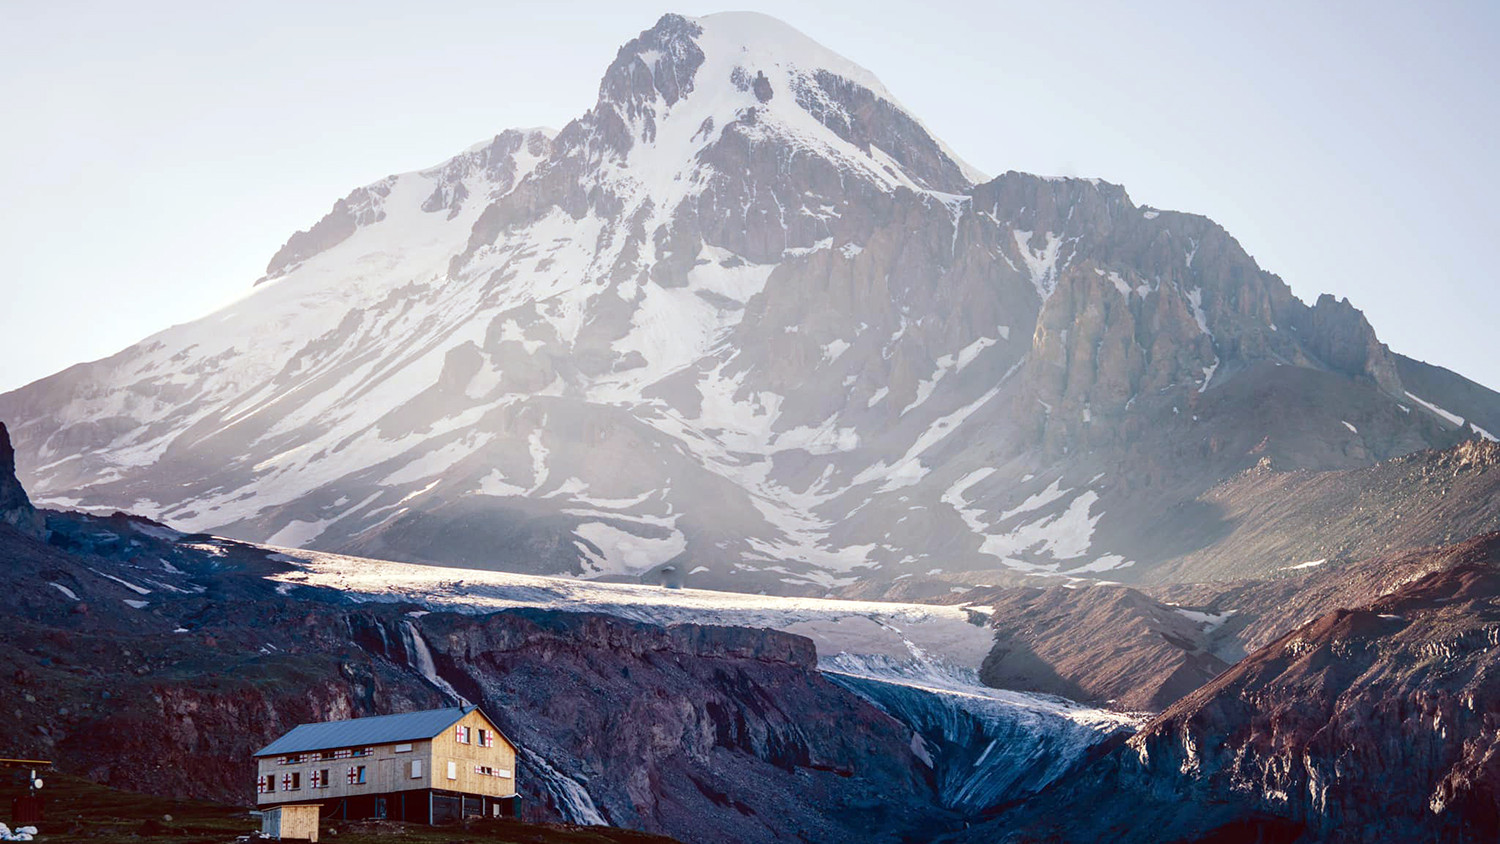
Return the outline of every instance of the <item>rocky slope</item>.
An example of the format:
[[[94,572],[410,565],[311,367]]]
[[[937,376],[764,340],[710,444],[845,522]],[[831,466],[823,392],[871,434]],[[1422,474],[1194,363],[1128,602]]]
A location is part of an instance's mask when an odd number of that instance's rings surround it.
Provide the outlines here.
[[[963,840],[1306,840],[1329,841],[1412,840],[1480,841],[1500,835],[1500,768],[1495,767],[1497,706],[1494,667],[1500,633],[1500,535],[1492,534],[1445,549],[1404,557],[1405,583],[1361,606],[1330,611],[1279,636],[1173,706],[1096,765]],[[1067,810],[1081,804],[1094,806],[1088,813]]]
[[[912,752],[910,729],[820,676],[806,639],[768,631],[682,626],[667,629],[603,616],[519,610],[477,617],[410,613],[410,605],[353,606],[343,596],[305,588],[295,601],[258,575],[285,568],[254,547],[203,539],[198,555],[151,538],[160,525],[124,519],[82,521],[77,540],[140,550],[136,565],[77,549],[69,553],[0,527],[8,605],[0,643],[0,670],[11,680],[0,693],[5,745],[118,788],[247,802],[252,750],[299,722],[441,705],[457,689],[486,708],[524,751],[521,784],[529,818],[615,825],[661,832],[689,841],[728,828],[736,840],[871,840],[909,823],[944,823],[945,813],[935,805],[929,770]],[[71,531],[66,517],[52,517],[54,533]]]
[[[1370,466],[1326,472],[1276,471],[1273,463],[1259,465],[1208,490],[1192,503],[1198,523],[1193,543],[1201,546],[1169,558],[1148,579],[1160,583],[1192,578],[1221,580],[1271,576],[1310,561],[1348,562],[1416,547],[1446,544],[1500,527],[1500,445],[1476,438],[1447,449],[1417,452]],[[1182,534],[1159,545],[1182,541]],[[1209,535],[1217,538],[1211,543],[1202,541]]]
[[[976,588],[943,595],[940,599],[985,612],[997,638],[980,671],[985,682],[996,687],[1043,692],[1133,710],[1158,711],[1200,687],[1235,662],[1292,629],[1335,609],[1361,607],[1417,578],[1474,559],[1473,543],[1444,543],[1454,526],[1488,524],[1497,498],[1491,492],[1500,445],[1472,441],[1447,452],[1422,453],[1369,469],[1302,476],[1253,471],[1233,484],[1257,487],[1262,504],[1243,518],[1262,522],[1262,535],[1285,537],[1322,556],[1260,572],[1250,579],[1135,587],[1078,580],[1052,587],[1006,586]],[[1405,549],[1350,560],[1351,549],[1376,551],[1405,543]],[[1298,487],[1319,486],[1323,506],[1314,506]],[[1464,490],[1451,496],[1437,491]]]
[[[779,22],[754,14],[667,16],[622,48],[604,72],[594,107],[559,131],[508,131],[440,165],[356,189],[315,226],[290,238],[247,299],[208,317],[0,397],[0,415],[13,421],[24,475],[44,505],[128,509],[186,527],[283,545],[509,570],[655,581],[668,566],[697,586],[810,594],[945,569],[1191,580],[1275,561],[1243,543],[1219,546],[1233,526],[1204,495],[1268,457],[1276,471],[1348,471],[1500,427],[1494,392],[1389,351],[1355,307],[1328,295],[1307,306],[1208,218],[1137,206],[1119,185],[1007,173],[990,180],[963,164],[869,73]]]
[[[1132,729],[1129,720],[1059,700],[985,690],[930,656],[924,683],[913,682],[910,637],[946,654],[967,654],[967,639],[988,636],[957,608],[888,606],[889,620],[873,605],[732,595],[738,614],[699,606],[675,590],[612,586],[620,598],[558,602],[554,593],[587,584],[531,578],[506,593],[478,582],[448,594],[424,587],[418,604],[396,590],[398,569],[443,576],[444,569],[343,559],[336,571],[347,580],[364,564],[386,592],[338,589],[317,580],[315,565],[269,549],[200,534],[185,534],[142,518],[45,511],[46,540],[0,523],[0,581],[9,596],[0,628],[0,741],[15,753],[56,760],[59,768],[116,788],[234,802],[248,801],[252,751],[299,722],[417,709],[465,699],[482,705],[522,750],[520,785],[529,818],[640,828],[685,839],[875,841],[934,834],[994,805],[1028,795],[1073,772],[1099,745]],[[837,654],[846,670],[876,658],[885,675],[824,675],[812,638],[765,628],[684,621],[780,623],[857,652]],[[591,605],[631,613],[636,619],[579,610]]]
[[[984,682],[995,687],[1043,692],[1104,703],[1121,709],[1159,711],[1194,690],[1231,665],[1216,653],[1204,630],[1223,616],[1164,605],[1131,588],[1097,586],[1072,589],[1064,587],[1041,589],[1024,587],[1003,592],[993,603],[992,624],[996,630],[996,643],[979,672]]]

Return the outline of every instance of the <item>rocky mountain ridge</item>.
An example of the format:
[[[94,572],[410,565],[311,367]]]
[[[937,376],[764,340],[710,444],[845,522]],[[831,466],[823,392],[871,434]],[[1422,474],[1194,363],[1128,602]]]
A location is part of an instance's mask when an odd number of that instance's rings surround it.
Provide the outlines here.
[[[1494,496],[1488,492],[1500,466],[1500,444],[1470,441],[1448,451],[1414,455],[1374,469],[1355,470],[1356,482],[1339,472],[1345,503],[1336,505],[1349,520],[1374,527],[1382,544],[1353,559],[1346,552],[1363,544],[1348,537],[1357,532],[1347,523],[1315,524],[1323,512],[1278,484],[1267,496],[1289,512],[1301,511],[1302,530],[1322,536],[1341,551],[1242,579],[1155,585],[1096,584],[1083,579],[1052,586],[993,586],[953,592],[946,586],[933,598],[984,611],[997,637],[979,676],[990,686],[1055,694],[1127,710],[1159,711],[1194,691],[1279,636],[1334,609],[1363,607],[1423,576],[1480,558],[1474,542],[1448,542],[1449,535],[1428,533],[1434,526],[1461,530],[1465,518],[1424,512],[1420,487],[1433,478],[1444,493],[1432,496],[1440,506],[1477,512],[1483,524]],[[939,583],[912,582],[915,589],[936,589]],[[1359,475],[1375,475],[1381,482],[1358,481]]]
[[[605,71],[594,107],[556,133],[513,130],[438,166],[357,189],[318,224],[290,239],[248,298],[214,315],[1,396],[28,482],[46,506],[125,509],[198,531],[374,557],[652,583],[668,569],[702,587],[807,595],[953,570],[1181,581],[1299,560],[1262,560],[1199,526],[1204,496],[1265,460],[1277,471],[1345,471],[1500,431],[1500,397],[1481,386],[1390,352],[1355,307],[1328,295],[1307,306],[1208,218],[1138,206],[1116,184],[1006,173],[988,180],[956,158],[869,73],[776,20],[739,12],[693,19],[670,14],[623,47]]]
[[[1212,681],[1176,702],[1118,748],[1082,772],[985,825],[943,841],[1253,841],[1488,840],[1500,830],[1496,783],[1493,676],[1500,621],[1495,605],[1500,596],[1500,533],[1376,562],[1341,585],[1348,597],[1374,589],[1375,597],[1355,606],[1321,611],[1311,620],[1279,633]]]

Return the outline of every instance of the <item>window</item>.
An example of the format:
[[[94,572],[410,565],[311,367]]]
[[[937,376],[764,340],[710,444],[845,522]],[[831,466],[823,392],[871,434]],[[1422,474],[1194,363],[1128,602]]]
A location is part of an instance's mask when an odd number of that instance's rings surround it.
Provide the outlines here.
[[[455,780],[458,778],[457,771],[457,764],[454,760],[447,763],[447,779],[451,780]]]
[[[395,745],[394,750],[395,753],[408,753],[413,751],[413,745],[408,743],[406,744],[399,744]]]
[[[257,777],[257,790],[258,794],[274,793],[276,778],[274,774]]]
[[[300,772],[290,772],[283,775],[282,781],[283,791],[291,791],[300,790],[301,786],[301,776]]]
[[[478,744],[482,747],[494,747],[494,731],[482,728],[478,728]]]
[[[420,779],[423,774],[421,760],[413,760],[410,764],[410,777],[413,779]]]
[[[329,769],[322,769],[310,772],[309,777],[309,787],[317,789],[329,787]]]
[[[351,766],[348,770],[348,782],[351,784],[366,784],[366,766]]]
[[[463,725],[458,725],[455,730],[455,737],[457,742],[461,744],[470,744],[470,727]]]
[[[490,766],[480,766],[476,765],[474,768],[474,773],[482,776],[486,776],[504,778],[511,778],[511,771],[507,769],[497,769]]]

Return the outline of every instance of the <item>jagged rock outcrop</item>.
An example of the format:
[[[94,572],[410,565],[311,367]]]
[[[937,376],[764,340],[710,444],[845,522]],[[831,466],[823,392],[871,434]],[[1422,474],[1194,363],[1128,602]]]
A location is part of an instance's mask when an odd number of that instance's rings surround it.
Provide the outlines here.
[[[35,509],[16,475],[15,454],[6,425],[0,421],[0,523],[8,524],[20,531],[35,536],[40,536],[44,529],[44,519]]]
[[[1423,836],[1491,838],[1500,834],[1500,768],[1495,768],[1500,692],[1491,671],[1500,642],[1500,575],[1490,562],[1435,572],[1362,609],[1336,611],[1277,640],[1173,708],[1130,743],[1140,767],[1128,774],[1148,781],[1165,772],[1192,774],[1187,792],[1240,793],[1261,810],[1307,825],[1308,836],[1322,840],[1406,839]]]
[[[1296,325],[1305,342],[1316,357],[1337,371],[1370,380],[1385,392],[1395,396],[1402,396],[1404,391],[1395,359],[1386,346],[1378,340],[1373,329],[1360,311],[1346,299],[1336,299],[1332,294],[1321,294],[1312,308],[1300,312]]]
[[[963,840],[1305,840],[1328,841],[1412,840],[1479,841],[1500,836],[1500,768],[1493,763],[1500,748],[1500,690],[1493,670],[1500,645],[1500,534],[1491,534],[1437,553],[1452,563],[1424,573],[1362,607],[1333,610],[1278,637],[1173,706],[1087,772]],[[1066,811],[1080,805],[1092,805],[1090,813]]]

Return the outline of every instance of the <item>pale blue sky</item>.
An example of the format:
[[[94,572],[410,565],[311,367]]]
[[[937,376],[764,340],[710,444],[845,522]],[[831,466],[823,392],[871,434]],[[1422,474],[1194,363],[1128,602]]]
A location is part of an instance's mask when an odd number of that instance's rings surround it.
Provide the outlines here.
[[[1108,2],[863,3],[775,0],[742,6],[777,16],[873,71],[900,100],[968,161],[991,174],[1008,170],[1100,177],[1126,186],[1135,202],[1205,214],[1226,226],[1256,258],[1308,301],[1324,290],[1353,299],[1392,347],[1500,388],[1500,357],[1493,353],[1500,298],[1495,282],[1500,166],[1493,137],[1500,124],[1500,3]],[[507,127],[562,125],[591,106],[600,74],[623,43],[668,10],[698,15],[727,8],[622,2],[538,3],[86,2],[0,0],[0,294],[0,391],[81,361],[102,357],[171,324],[195,318],[245,293],[290,232],[310,225],[351,188],[393,173],[429,166]]]

